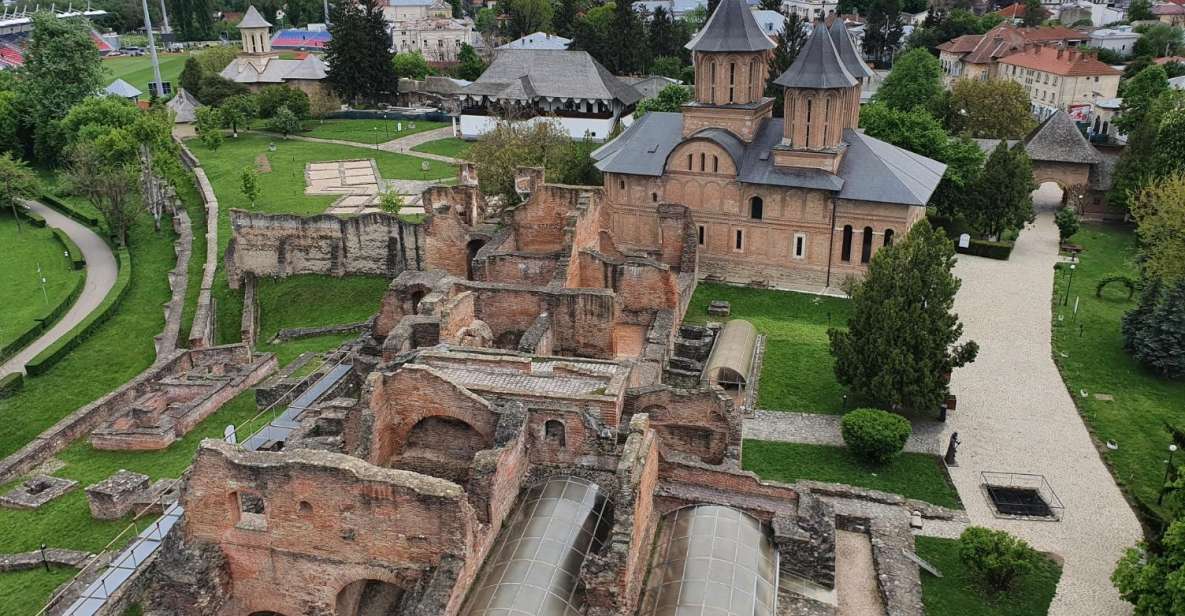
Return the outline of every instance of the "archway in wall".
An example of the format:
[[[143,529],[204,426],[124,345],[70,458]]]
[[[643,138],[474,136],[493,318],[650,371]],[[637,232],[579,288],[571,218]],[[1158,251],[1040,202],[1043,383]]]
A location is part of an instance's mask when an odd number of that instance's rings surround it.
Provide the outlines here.
[[[378,615],[399,613],[400,604],[403,594],[403,589],[387,582],[367,579],[355,581],[344,587],[338,594],[336,601],[335,616],[364,616],[373,614]]]
[[[413,426],[390,465],[395,467],[443,478],[463,484],[467,481],[471,463],[477,452],[490,446],[486,438],[468,423],[452,417],[433,416],[422,419]]]
[[[1032,196],[1034,208],[1037,212],[1046,211],[1052,211],[1066,204],[1067,196],[1065,188],[1060,182],[1053,180],[1044,180],[1038,179],[1038,188],[1032,192]]]
[[[467,247],[467,279],[474,280],[473,261],[477,253],[486,243],[486,241],[482,239],[473,239],[468,242]]]

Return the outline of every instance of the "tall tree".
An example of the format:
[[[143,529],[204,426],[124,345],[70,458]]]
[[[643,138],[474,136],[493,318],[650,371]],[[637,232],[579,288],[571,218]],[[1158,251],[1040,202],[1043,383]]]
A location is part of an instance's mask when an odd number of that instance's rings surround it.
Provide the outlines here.
[[[474,48],[465,42],[462,46],[458,56],[459,62],[456,73],[458,78],[471,81],[478,79],[485,70],[486,66]]]
[[[974,207],[968,208],[964,215],[975,230],[984,235],[995,238],[1008,229],[1019,229],[1035,218],[1031,194],[1037,187],[1033,179],[1031,162],[1022,147],[1008,148],[1006,141],[1001,141],[988,158],[983,171],[977,179],[972,192],[977,197],[973,199]]]
[[[611,27],[617,42],[610,48],[610,55],[604,58],[606,67],[616,75],[641,74],[650,62],[650,50],[648,46],[645,26],[641,18],[629,0],[620,0],[615,3]]]
[[[551,30],[551,21],[554,14],[554,8],[550,0],[506,0],[498,3],[496,7],[505,18],[504,27],[504,35],[512,39],[516,39],[526,35],[541,31],[546,32]]]
[[[174,29],[181,40],[192,41],[208,40],[212,38],[214,29],[213,14],[208,0],[172,0],[169,12],[170,24]]]
[[[423,79],[431,73],[431,69],[426,60],[417,50],[413,52],[404,52],[395,54],[393,61],[393,65],[396,75],[400,78],[407,78],[419,80]]]
[[[1151,171],[1155,177],[1162,178],[1185,169],[1185,113],[1173,112],[1164,115],[1159,124],[1156,135],[1155,146],[1155,152],[1152,159]]]
[[[613,49],[617,42],[617,36],[613,29],[616,4],[611,2],[591,9],[577,23],[570,48],[587,51],[591,56],[603,62],[609,68],[608,60],[614,53]]]
[[[805,28],[804,19],[796,14],[792,14],[784,17],[782,30],[778,35],[775,47],[769,61],[768,78],[765,95],[775,98],[773,112],[776,117],[782,117],[784,113],[784,89],[773,82],[792,65],[802,47],[805,43],[809,36]]]
[[[65,172],[65,179],[72,192],[82,196],[101,212],[120,245],[127,245],[127,231],[142,211],[134,199],[137,184],[138,168],[131,161],[137,146],[127,129],[116,128],[93,140],[81,142],[70,148],[69,159]]]
[[[557,6],[552,21],[555,33],[566,38],[572,38],[575,32],[576,26],[582,14],[587,7],[586,0],[560,0]]]
[[[1023,23],[1026,27],[1035,27],[1040,25],[1045,19],[1046,12],[1042,5],[1041,0],[1024,0],[1024,11],[1022,19]]]
[[[955,254],[953,245],[941,230],[936,230],[923,218],[902,240],[878,250],[871,260],[867,276],[852,287],[851,294],[853,311],[846,330],[830,329],[828,333],[837,378],[858,397],[885,408],[917,410],[936,410],[945,397],[947,378],[951,371],[974,360],[978,349],[974,341],[957,344],[962,334],[962,325],[951,309],[961,282],[952,274]]]
[[[1133,46],[1133,55],[1138,56],[1161,57],[1173,55],[1181,48],[1185,34],[1182,28],[1161,23],[1140,28],[1141,35]]]
[[[255,97],[248,95],[237,95],[226,99],[220,106],[224,122],[232,131],[232,137],[238,137],[238,127],[247,127],[250,121],[258,115],[258,106]]]
[[[1170,89],[1159,96],[1145,114],[1144,118],[1128,136],[1128,144],[1121,154],[1113,174],[1112,186],[1107,199],[1108,205],[1126,211],[1130,199],[1143,188],[1146,183],[1156,176],[1154,165],[1158,150],[1156,141],[1162,119],[1170,114],[1179,114],[1185,107],[1185,92]]]
[[[903,111],[909,111],[919,106],[928,110],[939,100],[943,90],[941,65],[936,58],[923,49],[914,49],[898,57],[891,71],[874,95],[874,100],[884,103],[891,108]]]
[[[887,65],[903,34],[903,23],[900,16],[901,0],[872,0],[865,21],[865,34],[863,42],[863,49],[867,57],[880,66]]]
[[[1123,327],[1125,338],[1125,347],[1137,361],[1160,376],[1174,378],[1185,376],[1185,277],[1163,290],[1165,288],[1158,279],[1146,284],[1139,307],[1124,316]],[[1179,492],[1175,500],[1181,501]]]
[[[1150,20],[1154,19],[1151,10],[1152,3],[1148,0],[1131,0],[1130,4],[1127,11],[1127,19],[1133,22]]]
[[[16,208],[21,206],[20,200],[35,198],[39,193],[39,189],[37,177],[22,160],[13,158],[11,153],[0,154],[0,212],[6,213],[11,211],[19,227],[21,218],[17,215]]]
[[[681,39],[680,33],[670,15],[665,8],[660,5],[655,8],[647,27],[650,47],[650,51],[654,57],[676,57],[681,55],[682,48],[686,41]]]
[[[1131,212],[1137,223],[1137,232],[1140,239],[1141,268],[1144,279],[1171,286],[1185,278],[1185,175],[1178,173],[1148,185],[1131,199]]]
[[[180,86],[196,98],[201,99],[201,83],[205,74],[199,62],[196,57],[190,56],[186,60],[182,71],[179,78]]]
[[[392,64],[391,41],[387,33],[381,5],[374,3],[338,2],[333,10],[330,31],[332,37],[326,46],[326,60],[329,67],[326,80],[340,98],[355,103],[362,101],[373,103],[380,97],[396,90],[398,79]]]
[[[1132,78],[1126,82],[1119,115],[1111,123],[1123,133],[1130,133],[1144,122],[1146,116],[1157,98],[1169,89],[1168,77],[1163,67],[1154,64],[1139,72]]]
[[[1020,84],[1012,80],[996,79],[983,80],[961,79],[953,85],[949,107],[949,127],[952,133],[966,135],[973,138],[1004,139],[1023,139],[1037,124],[1030,113],[1030,103],[1028,95]]]

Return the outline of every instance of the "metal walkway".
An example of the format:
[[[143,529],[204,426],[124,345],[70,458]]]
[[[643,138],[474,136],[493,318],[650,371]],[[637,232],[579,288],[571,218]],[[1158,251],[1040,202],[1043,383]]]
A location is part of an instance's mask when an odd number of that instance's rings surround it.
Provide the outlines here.
[[[117,593],[158,550],[168,532],[180,521],[185,509],[177,502],[165,509],[160,518],[138,535],[129,546],[107,565],[103,571],[61,615],[66,616],[94,616],[104,608],[108,600]],[[338,364],[302,394],[278,416],[240,445],[249,450],[269,448],[277,442],[286,440],[290,433],[299,426],[298,416],[350,372],[352,365]]]

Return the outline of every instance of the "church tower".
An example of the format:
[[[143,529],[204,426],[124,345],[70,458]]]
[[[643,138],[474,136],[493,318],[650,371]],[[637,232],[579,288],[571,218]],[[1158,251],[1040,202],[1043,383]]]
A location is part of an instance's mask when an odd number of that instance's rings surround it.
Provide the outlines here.
[[[237,24],[241,37],[243,53],[252,56],[267,55],[272,53],[270,42],[270,29],[273,25],[265,20],[255,7],[250,5],[242,20]]]
[[[744,0],[722,0],[704,27],[686,46],[691,51],[695,74],[694,101],[683,107],[683,133],[685,137],[705,128],[721,128],[729,130],[744,141],[749,142],[764,120],[772,116],[772,99],[764,96],[770,54],[775,45],[762,31]]]
[[[859,122],[861,83],[866,67],[856,54],[846,30],[842,30],[834,38],[823,23],[819,22],[789,69],[774,81],[785,89],[783,141],[773,149],[775,165],[781,167],[816,168],[836,174],[847,146],[843,140],[844,129],[856,129]],[[841,56],[835,38],[841,38],[838,45],[848,45],[851,56],[847,64]],[[862,73],[857,77],[848,69],[849,64]]]

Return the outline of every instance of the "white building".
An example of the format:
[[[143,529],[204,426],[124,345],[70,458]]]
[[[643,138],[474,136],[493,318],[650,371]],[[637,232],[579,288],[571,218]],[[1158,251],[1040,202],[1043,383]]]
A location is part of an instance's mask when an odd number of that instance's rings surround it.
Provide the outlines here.
[[[499,46],[497,49],[536,49],[567,50],[572,40],[552,34],[543,32],[536,32]]]
[[[838,0],[784,0],[782,4],[782,12],[788,15],[797,15],[810,21],[827,17],[829,15],[836,12],[838,7]]]
[[[781,13],[777,11],[767,10],[754,10],[752,13],[762,32],[772,40],[779,36],[784,28],[785,16]]]
[[[1131,55],[1135,44],[1141,35],[1132,30],[1131,26],[1123,26],[1115,28],[1102,28],[1089,33],[1088,46],[1093,48],[1106,49],[1125,55]]]
[[[1125,20],[1126,16],[1125,10],[1109,6],[1104,2],[1097,2],[1093,0],[1069,0],[1061,4],[1054,13],[1062,24],[1067,26],[1084,19],[1089,19],[1092,25],[1097,27]]]
[[[384,20],[389,23],[396,22],[422,20],[432,18],[452,18],[451,5],[443,0],[388,0],[384,10]]]
[[[690,13],[698,8],[703,7],[706,11],[707,5],[707,0],[641,0],[633,3],[633,8],[637,11],[652,15],[656,7],[661,7],[674,19],[680,19],[685,17]]]
[[[427,61],[437,63],[450,63],[458,61],[459,52],[464,44],[476,46],[478,36],[471,20],[452,18],[451,6],[443,0],[389,0],[384,10],[384,17],[387,21],[392,42],[391,49],[397,53],[420,53]]]

